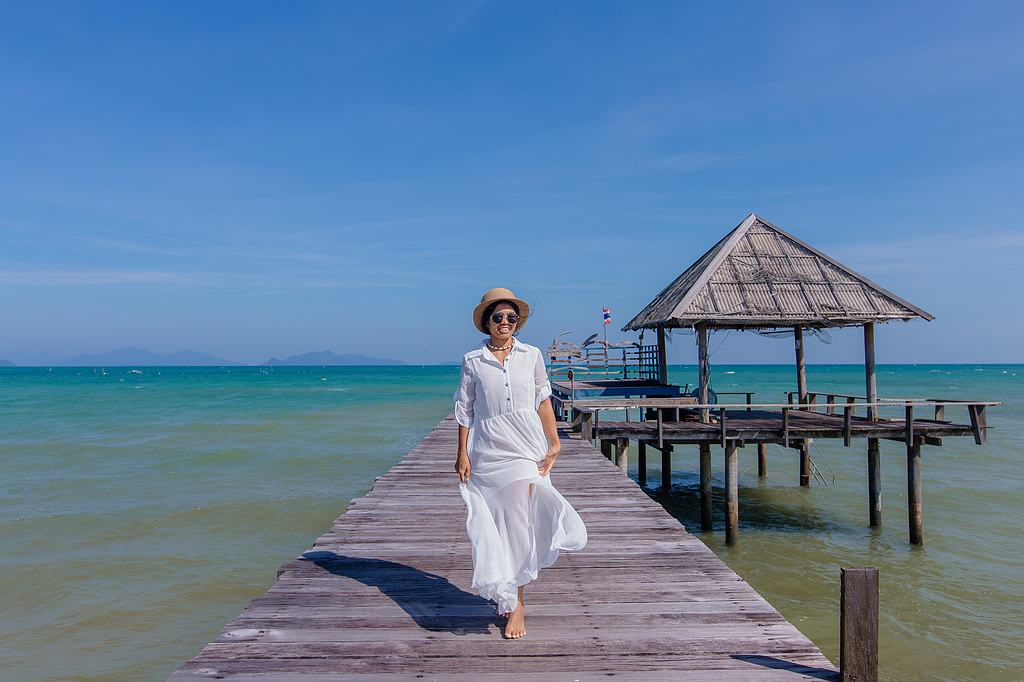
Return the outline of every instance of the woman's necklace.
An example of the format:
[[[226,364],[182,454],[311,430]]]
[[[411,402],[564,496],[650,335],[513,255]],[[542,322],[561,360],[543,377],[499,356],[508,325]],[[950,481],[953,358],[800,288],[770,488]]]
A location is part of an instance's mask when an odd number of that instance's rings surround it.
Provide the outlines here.
[[[493,351],[502,351],[509,350],[513,347],[514,343],[514,336],[506,346],[497,347],[492,345],[489,339],[486,342],[487,347]]]

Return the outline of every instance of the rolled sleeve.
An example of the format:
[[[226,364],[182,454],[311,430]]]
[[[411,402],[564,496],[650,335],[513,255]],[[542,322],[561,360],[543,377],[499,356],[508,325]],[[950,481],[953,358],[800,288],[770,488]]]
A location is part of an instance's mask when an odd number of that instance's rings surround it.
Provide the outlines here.
[[[544,362],[542,353],[537,351],[534,372],[535,398],[535,409],[538,409],[543,401],[551,396],[552,392],[546,369]]]
[[[472,426],[474,413],[475,393],[474,380],[467,359],[463,357],[459,386],[453,396],[454,402],[454,412],[456,420],[460,425],[468,428]]]

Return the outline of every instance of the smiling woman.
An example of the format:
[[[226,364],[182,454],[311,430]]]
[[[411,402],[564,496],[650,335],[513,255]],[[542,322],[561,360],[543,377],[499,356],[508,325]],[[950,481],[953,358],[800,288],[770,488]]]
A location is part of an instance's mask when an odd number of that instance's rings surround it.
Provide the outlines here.
[[[507,289],[497,288],[485,293],[473,314],[474,324],[491,337],[464,355],[459,388],[454,395],[456,419],[459,423],[459,443],[455,469],[459,476],[461,494],[468,508],[467,531],[471,542],[474,567],[472,587],[497,604],[498,613],[509,614],[503,636],[514,640],[526,635],[522,587],[537,578],[540,570],[556,562],[560,550],[580,550],[587,542],[587,531],[578,514],[553,486],[548,476],[560,453],[560,444],[550,399],[551,390],[540,349],[513,338],[529,318],[530,306]]]

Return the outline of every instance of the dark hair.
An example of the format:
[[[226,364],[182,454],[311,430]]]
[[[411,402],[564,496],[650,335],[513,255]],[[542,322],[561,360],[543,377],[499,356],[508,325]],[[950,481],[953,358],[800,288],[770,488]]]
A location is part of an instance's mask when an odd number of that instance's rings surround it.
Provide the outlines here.
[[[481,326],[486,330],[488,327],[489,318],[499,304],[504,303],[509,304],[515,311],[517,315],[521,315],[519,307],[515,302],[508,300],[498,300],[489,304],[483,311],[481,319]]]

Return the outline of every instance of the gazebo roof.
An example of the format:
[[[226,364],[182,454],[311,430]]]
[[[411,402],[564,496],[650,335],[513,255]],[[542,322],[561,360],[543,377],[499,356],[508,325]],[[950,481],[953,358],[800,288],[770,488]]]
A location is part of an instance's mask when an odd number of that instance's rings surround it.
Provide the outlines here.
[[[901,298],[762,218],[752,213],[672,282],[624,327],[623,331],[662,327],[675,328],[704,323],[713,328],[838,327],[916,318],[934,319],[932,315]]]

